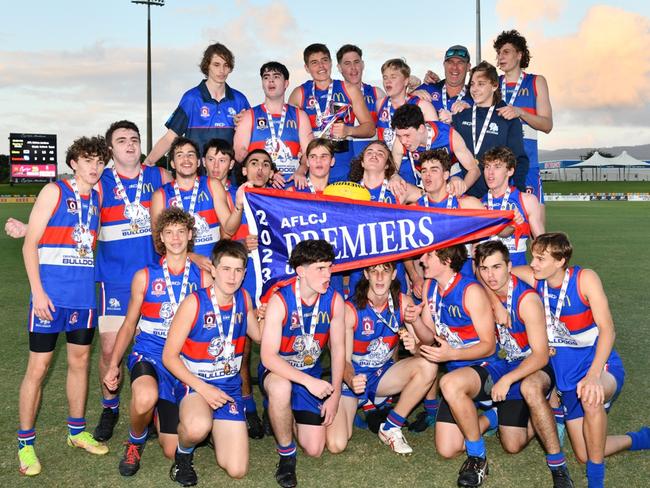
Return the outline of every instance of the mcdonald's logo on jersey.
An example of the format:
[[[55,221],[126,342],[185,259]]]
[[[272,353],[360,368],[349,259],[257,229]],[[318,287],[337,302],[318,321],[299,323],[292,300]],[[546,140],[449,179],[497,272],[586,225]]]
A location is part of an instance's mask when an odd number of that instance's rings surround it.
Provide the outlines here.
[[[367,95],[363,98],[365,98],[365,103],[370,106],[374,105],[375,101],[374,97],[370,95]]]
[[[347,99],[346,95],[342,92],[336,92],[332,94],[332,99],[334,102],[343,103],[347,103]]]
[[[209,201],[209,197],[210,198],[206,192],[205,191],[201,191],[198,196],[198,201],[200,202]]]
[[[450,317],[456,318],[460,318],[462,314],[461,313],[460,307],[457,305],[449,305],[447,308],[448,313]]]
[[[323,311],[319,311],[317,318],[317,323],[325,323],[329,324],[330,323],[330,319],[329,312]]]
[[[286,120],[286,122],[285,122],[287,127],[293,129],[297,129],[297,124],[296,120],[290,119],[292,120]]]
[[[146,182],[148,183],[143,183],[142,192],[143,194],[152,193],[154,192],[153,184],[150,182]]]
[[[522,87],[518,92],[518,96],[526,97],[530,95],[530,93],[528,87]]]

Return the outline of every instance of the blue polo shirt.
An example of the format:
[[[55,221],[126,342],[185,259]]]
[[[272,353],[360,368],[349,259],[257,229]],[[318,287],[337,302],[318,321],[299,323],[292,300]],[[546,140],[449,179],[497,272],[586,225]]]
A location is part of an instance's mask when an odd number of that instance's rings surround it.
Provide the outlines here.
[[[445,79],[433,84],[424,83],[418,86],[416,90],[423,90],[429,93],[432,99],[431,102],[438,113],[443,107],[442,89],[445,85]],[[462,99],[464,101],[470,105],[473,105],[473,100],[469,92],[469,87],[466,87],[466,92]],[[458,97],[459,96],[447,97],[447,105],[446,109],[450,110],[452,105],[457,101]]]
[[[178,106],[165,124],[167,128],[173,131],[178,135],[183,135],[198,143],[201,152],[205,144],[212,138],[219,138],[227,141],[232,144],[235,130],[234,116],[243,110],[249,109],[250,105],[245,95],[226,84],[224,97],[221,101],[214,100],[208,90],[204,79],[199,85],[191,89],[184,94]]]

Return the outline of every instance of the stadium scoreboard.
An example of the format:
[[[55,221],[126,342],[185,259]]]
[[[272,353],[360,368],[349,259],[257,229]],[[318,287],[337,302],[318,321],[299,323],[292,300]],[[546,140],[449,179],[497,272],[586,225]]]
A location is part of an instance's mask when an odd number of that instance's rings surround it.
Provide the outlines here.
[[[10,155],[10,174],[12,183],[41,182],[55,181],[57,175],[57,136],[53,134],[40,134],[10,133],[9,137]]]

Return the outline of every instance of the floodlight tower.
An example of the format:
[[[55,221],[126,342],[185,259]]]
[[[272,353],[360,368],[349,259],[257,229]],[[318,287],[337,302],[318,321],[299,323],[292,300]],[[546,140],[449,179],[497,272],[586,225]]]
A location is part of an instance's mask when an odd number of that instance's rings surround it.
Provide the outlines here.
[[[142,4],[147,5],[147,154],[150,153],[152,146],[152,101],[151,78],[151,27],[150,6],[164,6],[165,0],[130,0],[135,4]]]

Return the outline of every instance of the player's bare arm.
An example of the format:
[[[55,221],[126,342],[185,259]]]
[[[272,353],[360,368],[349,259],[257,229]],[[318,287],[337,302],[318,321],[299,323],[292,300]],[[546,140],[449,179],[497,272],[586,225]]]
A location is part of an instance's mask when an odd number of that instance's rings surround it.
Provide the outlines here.
[[[124,354],[131,344],[135,333],[146,291],[147,277],[147,269],[141,269],[135,274],[131,284],[131,293],[125,318],[118,332],[106,375],[103,380],[109,391],[114,391],[120,386],[120,366],[122,362]]]
[[[42,285],[39,266],[38,244],[44,233],[50,218],[57,204],[60,194],[60,188],[54,183],[49,183],[40,192],[30,214],[22,250],[26,271],[31,289],[34,314],[41,320],[52,320],[51,312],[56,311],[54,306]]]
[[[519,314],[522,321],[525,325],[526,331],[531,352],[520,364],[516,369],[503,376],[494,386],[492,392],[492,399],[495,401],[504,401],[511,385],[523,379],[544,367],[548,362],[549,354],[544,311],[542,305],[541,300],[536,293],[529,293],[524,296],[519,306]]]
[[[235,157],[236,161],[243,161],[247,155],[252,133],[253,115],[252,109],[248,109],[244,113],[236,127],[233,142],[233,148],[235,151]]]

